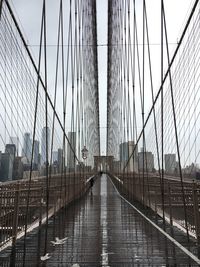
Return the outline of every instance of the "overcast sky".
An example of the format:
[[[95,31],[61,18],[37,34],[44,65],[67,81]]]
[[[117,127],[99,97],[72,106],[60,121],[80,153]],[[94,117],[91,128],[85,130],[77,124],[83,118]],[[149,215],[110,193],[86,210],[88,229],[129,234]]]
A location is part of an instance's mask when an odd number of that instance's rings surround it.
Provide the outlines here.
[[[99,71],[99,85],[100,107],[101,137],[101,152],[106,152],[106,104],[107,94],[106,96],[107,88],[107,70],[106,66],[107,62],[107,46],[106,48],[107,40],[107,0],[97,0],[97,12],[98,34],[98,44],[102,45],[98,47]],[[25,34],[27,41],[30,46],[35,58],[37,58],[38,52],[39,35],[42,0],[11,0],[12,5],[15,13]],[[175,47],[188,14],[194,0],[166,0],[165,3],[167,21],[170,46],[172,52]],[[150,26],[150,41],[154,47],[154,55],[156,55],[159,48],[160,40],[159,30],[160,12],[160,5],[159,7],[160,0],[146,0]],[[49,29],[47,33],[48,35],[48,41],[50,44],[55,43],[52,34],[57,14],[55,11],[58,6],[58,0],[47,0],[48,21]],[[138,13],[143,0],[136,1],[138,8]],[[155,56],[155,60],[153,64],[156,73],[156,63],[160,59]],[[141,26],[142,15],[139,19],[139,30]],[[157,83],[159,86],[159,79]]]

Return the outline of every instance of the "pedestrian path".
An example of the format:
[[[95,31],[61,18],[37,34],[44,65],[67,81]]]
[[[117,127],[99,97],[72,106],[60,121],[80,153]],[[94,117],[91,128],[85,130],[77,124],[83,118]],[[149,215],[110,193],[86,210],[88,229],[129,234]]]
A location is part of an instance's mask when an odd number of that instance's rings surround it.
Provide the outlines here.
[[[114,267],[139,266],[198,266],[183,252],[148,222],[124,200],[118,194],[109,177],[104,174],[95,181],[93,188],[89,190],[85,197],[77,201],[61,212],[54,218],[51,219],[48,231],[48,250],[50,258],[45,261],[41,261],[40,256],[43,255],[44,243],[43,237],[44,229],[41,230],[41,236],[39,244],[38,242],[38,234],[35,230],[29,237],[26,246],[26,259],[25,266],[70,266],[77,264],[82,267],[110,266]],[[17,243],[15,258],[16,266],[23,266],[23,244],[22,240]],[[9,266],[11,258],[10,255],[11,250],[9,248],[0,255],[0,266]],[[53,242],[57,236],[61,239],[65,238],[62,244],[55,245]],[[38,253],[36,252],[39,245]]]

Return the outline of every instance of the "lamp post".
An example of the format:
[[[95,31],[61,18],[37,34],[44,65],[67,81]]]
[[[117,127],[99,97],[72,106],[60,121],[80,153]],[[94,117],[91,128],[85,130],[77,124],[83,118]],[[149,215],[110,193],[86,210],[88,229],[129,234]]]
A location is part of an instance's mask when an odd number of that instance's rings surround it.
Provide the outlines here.
[[[80,151],[82,152],[82,156],[83,160],[86,160],[88,156],[88,151],[85,145],[84,148]]]

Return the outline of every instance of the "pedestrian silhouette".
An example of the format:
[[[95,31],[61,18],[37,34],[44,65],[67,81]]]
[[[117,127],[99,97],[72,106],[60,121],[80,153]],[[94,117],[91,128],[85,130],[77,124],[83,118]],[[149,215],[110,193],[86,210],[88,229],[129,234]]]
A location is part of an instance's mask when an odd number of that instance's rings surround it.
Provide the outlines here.
[[[90,187],[92,188],[94,183],[94,179],[92,177],[90,180]]]

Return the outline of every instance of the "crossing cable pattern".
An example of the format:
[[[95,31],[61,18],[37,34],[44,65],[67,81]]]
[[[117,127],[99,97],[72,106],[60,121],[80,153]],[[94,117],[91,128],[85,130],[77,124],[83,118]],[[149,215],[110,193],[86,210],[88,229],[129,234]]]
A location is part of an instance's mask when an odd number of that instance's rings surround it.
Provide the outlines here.
[[[1,95],[0,99],[1,151],[8,144],[14,144],[12,152],[7,150],[1,156],[6,157],[12,167],[12,172],[9,177],[5,176],[4,181],[11,180],[1,184],[1,201],[2,229],[2,236],[1,245],[5,245],[10,240],[15,244],[17,238],[24,235],[24,265],[26,261],[26,238],[28,231],[45,222],[44,255],[47,250],[48,218],[68,203],[82,194],[87,189],[86,178],[92,175],[93,164],[93,156],[100,154],[99,116],[98,81],[96,10],[96,2],[91,0],[61,1],[55,5],[58,15],[58,19],[55,23],[55,33],[48,32],[48,15],[45,0],[42,2],[41,11],[40,44],[38,52],[39,56],[36,65],[31,53],[8,0],[2,0],[1,5],[0,36],[0,65],[1,71],[0,77]],[[48,49],[49,34],[54,37],[57,42],[54,56]],[[5,206],[7,198],[16,205],[15,213],[10,205],[10,212]],[[88,150],[88,157],[83,163],[82,150],[85,145]],[[18,160],[18,173],[14,177],[15,161]],[[10,225],[15,225],[15,232],[10,232]],[[55,57],[54,64],[48,58]],[[39,231],[38,240],[42,239]],[[1,167],[1,180],[3,176]],[[13,178],[18,181],[12,182]]]
[[[152,26],[149,22],[149,6],[147,2],[130,1],[112,1],[108,4],[108,96],[107,133],[107,155],[114,155],[115,159],[114,166],[114,171],[120,180],[115,180],[123,194],[131,200],[136,200],[153,209],[163,220],[163,230],[168,222],[171,227],[171,235],[173,236],[173,224],[178,225],[187,235],[189,246],[190,236],[195,236],[199,242],[199,185],[198,181],[199,173],[199,137],[199,65],[197,59],[199,55],[199,2],[195,0],[182,34],[173,55],[170,56],[167,27],[167,23],[164,6],[164,1],[160,1],[160,28],[161,48],[159,57],[150,43]],[[161,78],[159,82],[161,85],[158,90],[155,86],[158,82],[159,73]],[[155,70],[155,58],[160,59]]]

